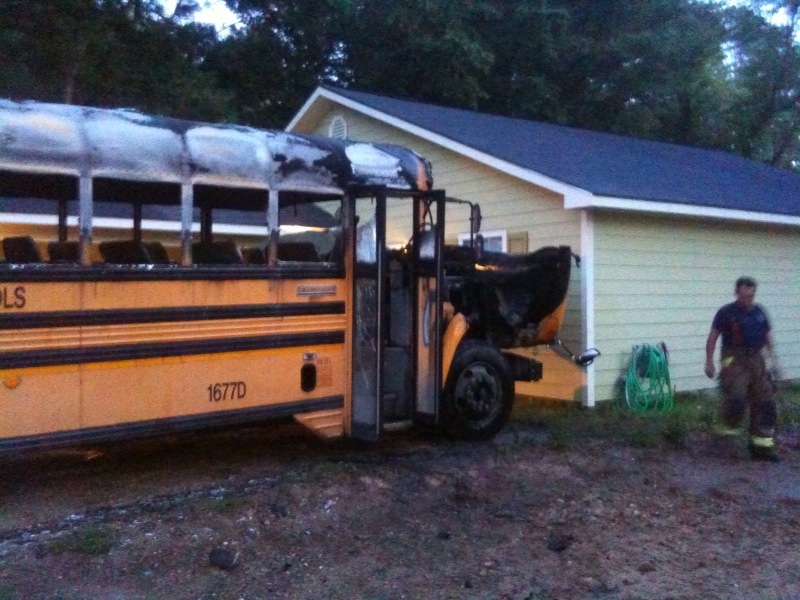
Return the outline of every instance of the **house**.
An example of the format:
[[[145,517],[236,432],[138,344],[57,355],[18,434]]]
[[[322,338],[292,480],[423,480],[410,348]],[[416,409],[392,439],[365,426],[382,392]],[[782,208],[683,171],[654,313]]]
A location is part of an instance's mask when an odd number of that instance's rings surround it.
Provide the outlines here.
[[[400,144],[414,149],[432,161],[436,188],[446,189],[448,196],[480,203],[484,214],[482,232],[493,247],[516,252],[532,250],[542,246],[568,244],[581,257],[580,268],[574,270],[562,340],[573,349],[596,346],[603,356],[582,372],[549,348],[532,350],[545,364],[545,379],[517,390],[535,396],[579,400],[588,406],[617,397],[635,344],[665,342],[672,384],[678,392],[714,387],[703,373],[705,340],[716,308],[733,299],[733,281],[745,273],[759,280],[758,301],[766,306],[773,322],[777,353],[787,377],[800,378],[800,216],[800,176],[723,152],[682,146],[426,104],[326,86],[317,88],[286,128],[290,131]],[[470,230],[466,219],[450,220],[445,237],[453,242]]]

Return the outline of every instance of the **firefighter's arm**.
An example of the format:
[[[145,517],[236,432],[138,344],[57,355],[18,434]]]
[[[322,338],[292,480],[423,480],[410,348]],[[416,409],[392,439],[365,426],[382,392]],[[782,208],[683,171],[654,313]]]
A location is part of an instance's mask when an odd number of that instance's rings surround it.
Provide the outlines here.
[[[717,342],[720,332],[716,328],[712,327],[709,333],[706,343],[706,358],[704,370],[707,377],[712,378],[714,377],[716,371],[714,363],[714,354]]]

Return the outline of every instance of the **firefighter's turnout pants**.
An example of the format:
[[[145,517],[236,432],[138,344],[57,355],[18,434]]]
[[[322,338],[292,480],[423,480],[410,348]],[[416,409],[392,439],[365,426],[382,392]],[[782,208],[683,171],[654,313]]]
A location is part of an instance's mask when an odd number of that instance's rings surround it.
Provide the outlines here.
[[[771,448],[774,444],[773,438],[777,417],[775,398],[776,388],[768,371],[761,351],[749,349],[735,349],[723,353],[719,382],[723,396],[722,415],[725,424],[730,427],[739,427],[749,406],[750,411],[749,422],[750,444],[754,447]]]

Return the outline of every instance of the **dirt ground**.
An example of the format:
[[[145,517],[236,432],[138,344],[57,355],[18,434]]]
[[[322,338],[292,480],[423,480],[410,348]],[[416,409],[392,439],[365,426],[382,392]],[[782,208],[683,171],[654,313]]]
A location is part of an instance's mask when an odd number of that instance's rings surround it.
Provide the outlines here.
[[[800,442],[795,434],[782,435],[780,464],[751,463],[746,457],[744,442],[693,431],[682,443],[635,444],[622,435],[581,435],[560,443],[542,423],[514,421],[491,442],[464,444],[415,433],[398,433],[376,445],[318,442],[288,423],[104,446],[0,457],[0,599],[393,599],[742,599],[799,600],[800,594]]]

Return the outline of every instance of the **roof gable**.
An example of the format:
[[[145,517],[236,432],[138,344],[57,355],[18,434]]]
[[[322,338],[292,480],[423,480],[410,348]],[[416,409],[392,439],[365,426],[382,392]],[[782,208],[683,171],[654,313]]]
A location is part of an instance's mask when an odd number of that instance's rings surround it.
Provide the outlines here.
[[[800,176],[725,152],[658,142],[623,136],[416,102],[345,89],[325,87],[324,91],[343,98],[486,155],[585,191],[596,197],[602,197],[792,217],[800,217]]]

